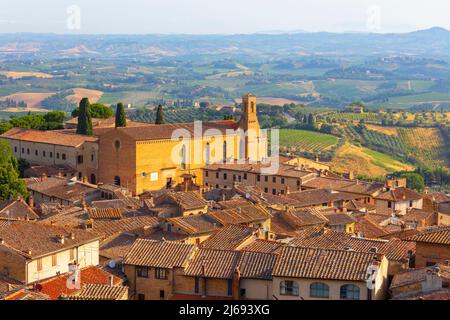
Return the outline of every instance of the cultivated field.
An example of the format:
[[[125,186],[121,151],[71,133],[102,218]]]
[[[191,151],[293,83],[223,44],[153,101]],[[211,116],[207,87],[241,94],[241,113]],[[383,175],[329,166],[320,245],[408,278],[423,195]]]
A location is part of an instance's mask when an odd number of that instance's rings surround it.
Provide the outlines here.
[[[27,77],[32,77],[48,79],[53,78],[53,76],[52,75],[40,72],[27,72],[7,71],[0,71],[0,75],[3,75],[7,77],[8,78],[15,79],[19,79]]]
[[[338,143],[338,138],[335,136],[311,131],[288,129],[280,129],[280,145],[288,148],[293,151],[306,151],[316,153],[329,149]]]
[[[348,143],[338,149],[336,156],[331,163],[333,169],[339,172],[347,172],[351,170],[355,172],[355,174],[373,177],[379,177],[396,171],[407,170],[414,170],[413,166],[401,162],[394,159],[388,155],[371,150],[366,148],[360,147]]]
[[[17,93],[6,96],[0,98],[0,100],[4,100],[9,99],[17,101],[24,101],[27,105],[29,107],[25,110],[26,109],[22,109],[19,111],[28,111],[29,108],[31,112],[32,110],[30,109],[38,108],[43,100],[55,94],[54,92],[44,93],[43,93],[21,92],[23,93]]]
[[[91,103],[94,103],[100,100],[103,94],[103,92],[98,90],[93,90],[81,88],[73,88],[75,89],[71,89],[74,93],[70,95],[67,96],[66,99],[71,102],[78,104],[82,98],[83,98],[87,97]]]
[[[445,166],[449,164],[448,154],[446,154],[447,146],[448,142],[446,142],[444,137],[439,129],[435,128],[398,128],[399,136],[409,152],[413,153],[420,162],[433,167],[441,166]]]

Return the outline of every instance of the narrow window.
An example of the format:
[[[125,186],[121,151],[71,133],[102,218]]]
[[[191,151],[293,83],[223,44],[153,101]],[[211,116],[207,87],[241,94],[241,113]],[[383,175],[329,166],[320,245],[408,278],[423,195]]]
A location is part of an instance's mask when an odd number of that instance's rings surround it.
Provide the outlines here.
[[[196,277],[194,279],[194,291],[197,295],[199,292],[199,279],[200,278]]]
[[[228,296],[231,296],[232,295],[233,279],[228,279],[227,288],[228,289],[227,292]]]
[[[38,272],[42,271],[42,258],[38,258],[40,259],[37,259],[37,270]]]
[[[163,280],[167,279],[167,270],[162,268],[155,268],[155,278],[158,279]]]
[[[137,266],[139,267],[136,267],[137,275],[138,277],[143,278],[148,278],[148,267],[141,266]]]
[[[227,159],[227,143],[228,142],[224,141],[223,146],[223,162],[225,163]]]

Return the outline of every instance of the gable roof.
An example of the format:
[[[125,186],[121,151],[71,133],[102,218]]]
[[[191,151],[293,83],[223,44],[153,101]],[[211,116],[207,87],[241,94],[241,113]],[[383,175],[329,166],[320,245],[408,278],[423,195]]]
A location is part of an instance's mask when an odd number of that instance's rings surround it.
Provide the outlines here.
[[[58,177],[50,177],[43,180],[38,178],[32,178],[27,180],[26,183],[28,189],[42,194],[51,197],[64,200],[70,202],[82,201],[84,197],[92,194],[98,192],[97,186],[89,184],[76,181],[67,180],[66,178]]]
[[[444,227],[443,229],[433,230],[424,232],[413,236],[406,239],[409,241],[422,242],[426,243],[439,244],[446,245],[450,245],[450,227]]]
[[[187,234],[191,235],[209,233],[217,231],[222,226],[219,221],[215,220],[211,215],[207,214],[198,214],[200,215],[181,216],[183,217],[168,218],[167,221],[168,223],[173,225],[180,229]]]
[[[3,241],[0,247],[8,248],[20,255],[28,259],[33,259],[66,249],[82,245],[100,239],[97,234],[83,230],[71,228],[66,228],[43,224],[43,223],[19,221],[11,221],[6,228],[0,229],[0,237]],[[64,244],[59,241],[59,236],[64,236]]]
[[[124,210],[119,208],[87,208],[89,218],[94,219],[120,219],[122,218],[122,214]]]
[[[196,253],[185,270],[185,275],[190,276],[198,276],[196,277],[204,276],[208,278],[227,279],[232,279],[235,272],[236,272],[240,256],[240,251],[221,250],[201,248]]]
[[[442,203],[449,203],[450,201],[450,196],[444,193],[439,192],[435,192],[433,193],[429,193],[424,195],[424,198],[429,200],[435,203],[441,204]]]
[[[297,247],[283,247],[277,258],[273,272],[273,276],[282,277],[337,280],[358,281],[365,281],[367,278],[367,269],[374,261],[374,254],[351,251],[333,250]]]
[[[350,180],[341,178],[327,177],[319,177],[306,181],[303,185],[304,187],[318,189],[330,189],[343,192],[355,193],[358,194],[371,195],[383,189],[384,185],[383,183],[376,183],[357,180]]]
[[[224,225],[231,224],[241,224],[266,220],[270,218],[270,214],[263,206],[259,205],[248,204],[248,205],[240,207],[221,210],[215,212],[211,212],[210,215]]]
[[[60,145],[72,147],[76,147],[86,142],[97,142],[98,139],[95,137],[84,135],[77,134],[72,132],[53,130],[39,130],[19,128],[13,128],[0,136],[0,138],[4,138],[23,141],[32,142]]]
[[[267,280],[271,280],[272,278],[273,267],[274,267],[277,255],[276,254],[245,251],[241,252],[238,268],[241,278],[245,278]]]
[[[406,201],[419,200],[423,198],[422,195],[413,190],[407,188],[401,187],[394,189],[381,194],[376,197],[376,199],[382,200],[393,201],[395,202],[400,201]]]
[[[62,296],[61,299],[66,300],[120,300],[124,298],[128,298],[128,287],[124,286],[111,285],[107,284],[85,284],[80,290],[70,294]]]
[[[332,230],[325,229],[317,232],[309,232],[305,231],[288,243],[292,246],[298,246],[312,248],[317,248],[341,250],[350,250],[369,253],[374,248],[376,248],[377,252],[385,255],[388,260],[397,261],[408,258],[408,251],[416,252],[414,243],[393,239],[388,241],[386,240],[370,239],[353,237],[343,233]]]
[[[0,201],[0,219],[14,220],[37,219],[40,218],[33,209],[27,204],[22,200],[6,200],[4,201]]]
[[[331,202],[353,200],[359,197],[354,194],[336,191],[328,189],[312,189],[314,190],[309,190],[289,193],[284,197],[295,201],[294,205],[297,207],[307,207],[316,205],[320,205]]]
[[[285,244],[280,242],[258,239],[256,239],[248,245],[241,249],[243,251],[259,252],[264,253],[276,253],[280,251],[282,246],[286,245]]]
[[[137,239],[126,256],[123,262],[124,264],[162,268],[166,268],[183,267],[192,254],[195,248],[193,245],[169,241],[161,241],[142,239]]]
[[[201,245],[204,248],[223,250],[234,250],[238,248],[247,240],[252,237],[257,230],[254,228],[247,227],[242,225],[227,225],[219,230],[214,234],[204,241]]]
[[[178,204],[185,210],[202,209],[208,205],[207,201],[205,200],[199,192],[195,191],[188,191],[186,192],[172,192],[164,194],[160,197],[164,198],[167,197],[172,200]]]

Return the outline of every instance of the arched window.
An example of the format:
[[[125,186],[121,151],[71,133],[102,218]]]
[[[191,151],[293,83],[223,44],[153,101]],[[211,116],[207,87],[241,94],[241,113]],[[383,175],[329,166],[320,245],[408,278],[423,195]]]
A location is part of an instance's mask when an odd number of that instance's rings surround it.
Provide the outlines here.
[[[96,184],[96,178],[95,174],[91,174],[90,179],[90,183],[92,184]]]
[[[121,184],[121,180],[119,176],[115,176],[114,179],[114,184],[118,186],[122,185]]]
[[[360,298],[360,288],[354,285],[342,285],[340,288],[340,298],[342,299],[355,300],[359,300]]]
[[[280,282],[280,295],[286,295],[295,296],[299,296],[299,290],[298,283],[294,281],[291,281],[288,280]]]
[[[209,165],[210,163],[210,145],[209,141],[206,145],[205,152],[205,161],[206,165]]]
[[[182,145],[181,150],[181,167],[184,171],[186,168],[186,146],[184,145]]]
[[[255,111],[255,103],[253,102],[251,102],[251,112],[254,113]]]
[[[223,143],[223,162],[225,163],[227,159],[227,143],[225,140]]]
[[[329,298],[329,287],[327,284],[323,283],[312,283],[310,286],[310,295],[311,297],[324,298]]]

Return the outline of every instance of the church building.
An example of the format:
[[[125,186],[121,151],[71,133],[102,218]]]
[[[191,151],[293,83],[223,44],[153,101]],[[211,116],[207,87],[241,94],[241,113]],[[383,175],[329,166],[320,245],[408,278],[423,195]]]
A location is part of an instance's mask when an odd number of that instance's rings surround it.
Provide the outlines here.
[[[261,161],[267,157],[267,138],[260,129],[257,117],[256,96],[248,94],[242,97],[242,115],[240,121],[228,120],[223,120],[200,123],[152,124],[136,127],[112,128],[99,128],[95,133],[98,138],[99,147],[98,166],[98,182],[120,185],[126,187],[136,195],[149,191],[172,187],[181,183],[186,174],[193,176],[197,185],[202,185],[202,170],[206,165],[214,163],[228,163],[240,161]]]

